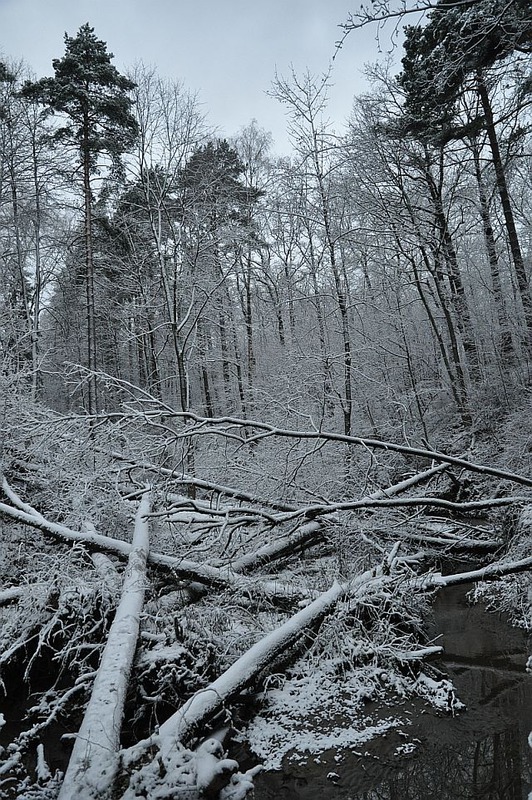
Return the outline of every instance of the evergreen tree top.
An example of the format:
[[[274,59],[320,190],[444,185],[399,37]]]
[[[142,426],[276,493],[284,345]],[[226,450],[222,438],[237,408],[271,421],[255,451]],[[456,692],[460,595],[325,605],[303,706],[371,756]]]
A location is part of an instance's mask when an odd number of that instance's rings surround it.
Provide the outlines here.
[[[420,131],[432,127],[445,127],[450,124],[454,114],[454,104],[468,78],[492,66],[516,52],[532,52],[532,6],[529,0],[479,0],[450,6],[445,0],[440,0],[425,26],[409,26],[405,28],[404,56],[402,60],[403,69],[399,77],[399,83],[405,91],[405,110],[410,117],[411,129]]]
[[[87,23],[79,28],[79,32],[74,38],[65,33],[65,55],[60,59],[55,59],[51,62],[55,72],[55,82],[67,85],[86,85],[99,86],[107,88],[114,87],[122,91],[129,91],[135,88],[135,83],[119,73],[115,66],[111,62],[115,55],[107,50],[107,43],[97,38],[92,27]]]
[[[74,124],[59,128],[55,133],[55,138],[75,142],[92,153],[109,152],[113,157],[123,152],[133,143],[138,133],[138,125],[131,112],[132,101],[127,93],[135,87],[135,83],[120,73],[112,63],[113,54],[108,51],[106,43],[97,38],[92,27],[87,22],[79,30],[75,37],[65,36],[65,54],[52,62],[55,76],[43,78],[34,82],[26,82],[21,92],[22,96],[40,103],[47,107],[50,113],[60,112],[66,114]]]
[[[4,62],[0,61],[0,82],[5,83],[14,83],[16,79],[15,76]]]
[[[256,188],[246,187],[242,180],[245,167],[235,149],[224,139],[215,139],[198,148],[192,155],[181,173],[181,183],[183,187],[194,195],[196,202],[205,202],[209,203],[226,201],[238,204],[254,203],[261,196],[262,192]]]

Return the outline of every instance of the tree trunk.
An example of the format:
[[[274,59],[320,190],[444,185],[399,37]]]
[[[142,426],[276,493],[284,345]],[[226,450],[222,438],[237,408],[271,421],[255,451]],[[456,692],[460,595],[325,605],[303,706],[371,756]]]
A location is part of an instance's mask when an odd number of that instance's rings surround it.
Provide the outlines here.
[[[249,397],[251,401],[255,375],[256,363],[254,342],[253,321],[253,310],[251,285],[252,279],[252,268],[251,252],[246,253],[246,266],[243,270],[244,280],[244,289],[245,293],[243,307],[244,305],[244,317],[246,336],[247,370],[247,385]]]
[[[92,193],[90,175],[90,155],[88,114],[86,113],[84,119],[84,136],[82,150],[83,173],[84,213],[85,272],[87,327],[87,367],[89,372],[88,381],[88,401],[87,410],[90,416],[98,413],[97,383],[96,374],[96,335],[95,312],[94,266],[93,255],[92,218]]]
[[[161,749],[163,755],[168,754],[176,741],[187,743],[197,735],[198,729],[222,707],[225,701],[252,684],[273,665],[279,656],[287,653],[309,628],[320,622],[335,606],[347,589],[336,581],[331,588],[306,607],[291,617],[282,625],[254,645],[205,690],[199,692],[160,727]]]
[[[124,580],[121,599],[112,623],[83,721],[76,738],[73,750],[59,795],[59,800],[91,800],[110,796],[119,765],[120,734],[127,687],[136,647],[147,579],[146,568],[149,549],[149,534],[146,516],[150,511],[149,493],[145,492],[137,512],[132,545]]]
[[[489,94],[484,79],[483,73],[479,70],[477,74],[477,86],[485,119],[486,130],[490,147],[503,214],[518,287],[523,307],[527,333],[527,348],[529,355],[532,351],[532,299],[526,270],[518,236],[501,154]]]
[[[431,172],[428,153],[426,149],[426,160],[424,172],[434,211],[434,216],[437,232],[437,245],[435,249],[435,259],[445,262],[452,304],[455,312],[456,325],[461,335],[462,343],[468,364],[472,373],[478,372],[479,360],[470,314],[457,256],[444,208],[442,194],[443,170],[443,163],[440,164],[440,178],[437,183]],[[443,159],[443,150],[441,150],[439,159]]]
[[[428,301],[417,265],[413,257],[408,256],[413,269],[414,281],[437,341],[445,368],[451,385],[451,391],[457,408],[465,427],[469,427],[471,423],[471,416],[468,406],[468,398],[465,380],[456,348],[449,354],[435,317]],[[427,266],[430,260],[423,247],[420,245],[423,260]],[[452,360],[454,367],[454,372],[451,365]]]
[[[250,580],[230,570],[150,551],[148,558],[150,563],[164,572],[207,586],[219,589],[229,589],[253,592],[257,590],[273,598],[292,599],[299,594],[291,587],[276,581],[263,581]],[[71,544],[76,542],[90,549],[114,554],[121,558],[129,558],[131,551],[131,544],[91,531],[77,531],[45,518],[16,495],[4,479],[1,487],[16,507],[0,502],[0,514],[21,523],[37,528],[47,535]]]
[[[514,351],[508,317],[505,309],[501,278],[494,233],[491,221],[488,199],[482,175],[478,142],[474,139],[471,144],[476,179],[479,197],[479,207],[486,249],[490,271],[494,301],[500,332],[500,351],[503,356],[510,356]]]
[[[41,258],[41,226],[42,222],[41,207],[41,190],[38,170],[40,161],[37,149],[37,129],[32,126],[31,133],[32,163],[32,174],[35,203],[35,209],[33,221],[34,237],[34,282],[32,312],[32,398],[34,402],[38,399],[42,386],[42,380],[40,368],[40,345],[39,347],[41,306],[43,287],[43,276]]]
[[[423,265],[428,274],[432,276],[436,292],[437,302],[442,311],[448,333],[450,348],[449,352],[427,298],[416,262],[412,255],[404,251],[399,233],[394,225],[395,241],[412,266],[414,272],[415,284],[437,340],[451,386],[451,390],[464,427],[469,428],[472,421],[470,412],[466,377],[462,364],[454,322],[441,278],[438,272],[438,265],[433,266],[423,240],[423,236],[416,219],[416,214],[405,188],[401,182],[400,186],[402,200],[407,210],[417,236]],[[434,259],[438,258],[437,251]]]
[[[133,764],[141,758],[148,748],[155,744],[158,749],[158,757],[167,766],[171,765],[172,756],[178,753],[178,744],[188,745],[204,734],[204,727],[224,708],[226,703],[244,690],[260,681],[276,664],[280,658],[289,654],[293,657],[305,639],[305,633],[319,625],[325,616],[330,613],[346,591],[346,586],[335,582],[329,590],[320,595],[310,604],[290,618],[282,625],[260,640],[247,651],[218,678],[204,689],[198,692],[160,726],[158,735],[135,745],[123,753],[129,773]],[[356,581],[369,578],[367,572]]]

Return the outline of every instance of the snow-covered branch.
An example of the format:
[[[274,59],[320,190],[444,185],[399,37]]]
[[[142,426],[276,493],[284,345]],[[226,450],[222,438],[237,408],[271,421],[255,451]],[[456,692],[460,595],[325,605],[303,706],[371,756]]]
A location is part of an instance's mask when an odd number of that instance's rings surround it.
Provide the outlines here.
[[[176,576],[217,589],[241,590],[255,593],[259,592],[274,598],[293,598],[302,593],[295,588],[287,586],[278,581],[254,580],[237,574],[229,568],[219,568],[214,566],[150,551],[148,559],[151,564],[171,573]],[[98,550],[116,555],[121,558],[128,558],[132,547],[130,543],[100,534],[92,530],[86,531],[78,531],[46,519],[38,512],[19,498],[4,478],[2,484],[3,489],[17,508],[0,502],[0,513],[12,519],[39,529],[44,533],[66,542],[84,544],[90,549]]]
[[[23,596],[25,589],[21,586],[17,587],[11,587],[6,589],[0,590],[0,607],[17,601]]]
[[[525,503],[529,503],[531,499],[529,496],[513,496],[458,502],[432,496],[427,495],[404,498],[374,499],[368,497],[357,500],[352,500],[322,504],[316,504],[307,506],[289,514],[284,515],[283,520],[290,520],[302,516],[310,518],[341,511],[352,511],[365,509],[382,508],[435,507],[459,513],[464,513]]]
[[[355,436],[315,429],[309,430],[301,430],[285,428],[261,421],[229,416],[211,417],[204,417],[189,411],[183,412],[173,411],[166,407],[163,409],[132,411],[132,418],[152,425],[162,418],[180,419],[189,424],[179,431],[173,430],[167,432],[176,439],[211,435],[227,437],[246,445],[271,437],[343,443],[347,445],[360,446],[372,450],[382,450],[429,460],[433,463],[451,465],[466,471],[489,475],[526,486],[532,486],[532,478],[493,466],[475,463],[464,458],[429,449],[410,446],[382,440]],[[114,413],[111,418],[122,419],[127,415]],[[249,435],[243,436],[242,431],[250,431]]]

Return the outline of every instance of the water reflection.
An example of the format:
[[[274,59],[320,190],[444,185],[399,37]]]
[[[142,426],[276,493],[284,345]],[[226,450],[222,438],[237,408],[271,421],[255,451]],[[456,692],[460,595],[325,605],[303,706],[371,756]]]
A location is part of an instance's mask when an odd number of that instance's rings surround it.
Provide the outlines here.
[[[435,630],[441,632],[446,656],[442,667],[454,682],[459,696],[466,704],[468,710],[452,718],[440,716],[420,705],[411,704],[386,710],[386,714],[397,713],[411,723],[365,746],[362,756],[349,752],[339,761],[340,754],[331,751],[307,759],[305,764],[287,764],[283,772],[266,774],[257,779],[256,800],[412,800],[525,800],[532,789],[532,772],[527,738],[532,726],[532,679],[525,671],[527,645],[524,635],[510,627],[497,615],[488,614],[479,607],[467,607],[462,586],[443,592],[435,604]]]

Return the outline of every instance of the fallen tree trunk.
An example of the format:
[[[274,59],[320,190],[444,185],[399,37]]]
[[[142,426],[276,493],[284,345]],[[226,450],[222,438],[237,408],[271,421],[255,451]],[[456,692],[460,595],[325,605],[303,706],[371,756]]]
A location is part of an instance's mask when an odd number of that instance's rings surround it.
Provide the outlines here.
[[[410,477],[403,480],[384,489],[377,490],[363,498],[368,500],[373,499],[375,500],[380,499],[390,498],[426,481],[438,474],[445,471],[449,468],[449,464],[439,464],[426,470],[417,473]]]
[[[191,745],[206,734],[208,727],[225,708],[228,703],[244,691],[258,684],[269,672],[278,667],[279,659],[288,654],[294,658],[304,648],[305,636],[330,614],[340,600],[349,598],[351,612],[354,604],[370,602],[384,591],[388,595],[397,578],[373,568],[346,584],[335,582],[329,590],[321,594],[309,605],[295,614],[282,625],[255,644],[247,651],[218,678],[203,690],[199,691],[161,725],[158,733],[123,751],[123,772],[129,776],[129,786],[121,796],[125,800],[145,796],[146,787],[155,780],[161,792],[166,791],[165,776],[175,774],[175,764],[182,762],[182,748]],[[410,663],[442,652],[442,646],[428,646],[403,650],[398,653],[398,660]],[[314,641],[313,635],[307,642]],[[174,784],[174,791],[179,788]],[[393,555],[390,560],[395,563]]]
[[[241,557],[231,562],[231,568],[237,572],[245,572],[281,559],[288,555],[292,555],[299,550],[317,543],[322,538],[323,532],[322,521],[315,520],[302,525],[292,533]]]
[[[145,492],[136,515],[132,546],[124,579],[121,597],[102,656],[89,702],[72,753],[59,796],[59,800],[90,800],[110,796],[119,764],[120,733],[127,687],[137,643],[147,577],[146,571],[149,548],[149,531],[146,517],[150,510],[149,492]]]
[[[346,586],[335,582],[329,590],[320,595],[314,601],[291,617],[282,625],[255,644],[247,651],[218,678],[207,687],[197,693],[160,726],[158,733],[122,752],[123,769],[130,778],[129,788],[121,795],[124,799],[143,796],[143,784],[156,776],[158,790],[162,789],[166,775],[172,776],[182,748],[191,744],[204,733],[203,729],[219,713],[225,708],[226,703],[246,689],[256,684],[272,667],[281,655],[296,651],[298,642],[303,641],[306,633],[320,623],[326,615],[330,613],[346,591]],[[372,576],[372,572],[359,577],[359,583]],[[150,761],[139,767],[149,751]],[[173,784],[174,791],[180,789]]]
[[[480,581],[484,581],[497,580],[503,576],[532,570],[532,557],[525,558],[511,561],[500,561],[475,570],[447,575],[441,575],[441,573],[434,573],[410,579],[409,584],[413,590],[431,590],[441,588],[447,586]]]
[[[302,525],[295,531],[289,535],[262,547],[233,561],[231,565],[235,571],[240,572],[251,570],[294,553],[305,547],[311,546],[321,540],[323,536],[322,524],[328,518],[324,515],[319,519],[313,520]],[[447,469],[447,465],[439,465],[425,470],[384,489],[378,490],[366,496],[361,502],[368,502],[391,498],[425,481]],[[331,519],[337,520],[337,514],[331,514]]]
[[[277,581],[258,581],[237,574],[230,569],[217,567],[150,551],[148,559],[150,564],[165,570],[174,575],[216,589],[238,590],[265,594],[274,599],[293,599],[306,593],[287,586]],[[30,525],[55,538],[68,543],[81,543],[92,549],[115,554],[121,558],[128,558],[131,551],[131,544],[91,531],[78,531],[46,519],[38,512],[19,498],[4,478],[2,485],[3,491],[18,508],[0,502],[0,513],[24,524]]]
[[[335,582],[332,587],[303,609],[298,612],[278,628],[255,644],[206,689],[199,692],[162,724],[159,730],[159,745],[163,755],[168,754],[177,741],[188,745],[198,734],[199,730],[223,708],[226,702],[254,683],[282,653],[286,653],[312,627],[320,622],[334,607],[346,590],[346,586]]]
[[[113,562],[104,554],[99,552],[96,552],[91,555],[91,559],[95,568],[103,583],[111,590],[115,590],[120,584],[120,575]]]
[[[123,463],[130,469],[138,469],[147,471],[169,479],[177,485],[192,486],[210,491],[220,496],[225,496],[281,511],[294,510],[298,507],[292,504],[270,501],[247,492],[230,487],[211,481],[200,479],[194,476],[146,461],[137,461],[115,451],[107,451],[100,448],[95,448],[114,459]],[[167,496],[171,503],[173,495],[168,492]]]
[[[23,587],[19,586],[17,587],[12,587],[0,591],[0,607],[11,603],[16,602],[24,595],[25,591]]]
[[[184,425],[182,431],[172,430],[165,424],[165,431],[176,439],[187,439],[194,436],[219,436],[237,441],[243,445],[251,445],[263,439],[273,437],[306,441],[334,442],[363,447],[368,450],[381,450],[429,460],[434,463],[452,465],[464,470],[492,476],[532,488],[532,477],[485,464],[478,464],[467,459],[422,447],[414,447],[384,440],[351,435],[315,428],[304,430],[285,428],[263,421],[226,415],[218,417],[204,417],[192,411],[179,411],[144,391],[141,396],[135,396],[133,400],[139,404],[137,411],[130,405],[128,413],[114,412],[82,417],[88,424],[99,423],[106,419],[121,421],[129,420],[150,425],[160,425],[161,420],[182,420]],[[118,460],[129,461],[120,453],[107,453]],[[126,381],[120,380],[118,384],[134,389],[138,394],[138,387],[134,387]],[[157,465],[150,464],[146,469],[155,468],[160,474],[164,474]],[[169,476],[179,476],[176,470],[166,470]],[[252,430],[252,436],[241,435],[247,428]],[[102,377],[111,378],[104,373],[98,373]]]
[[[157,743],[162,753],[168,753],[174,743],[189,744],[208,719],[216,715],[223,707],[226,702],[253,684],[270,669],[282,653],[286,653],[310,629],[332,611],[340,599],[345,596],[351,600],[359,598],[361,602],[370,592],[381,590],[384,585],[389,585],[392,579],[373,569],[363,573],[348,583],[342,584],[335,582],[329,590],[321,594],[311,603],[291,617],[282,625],[255,644],[209,686],[195,695],[160,726],[158,735],[142,742],[123,752],[127,763],[136,758],[153,743]]]

